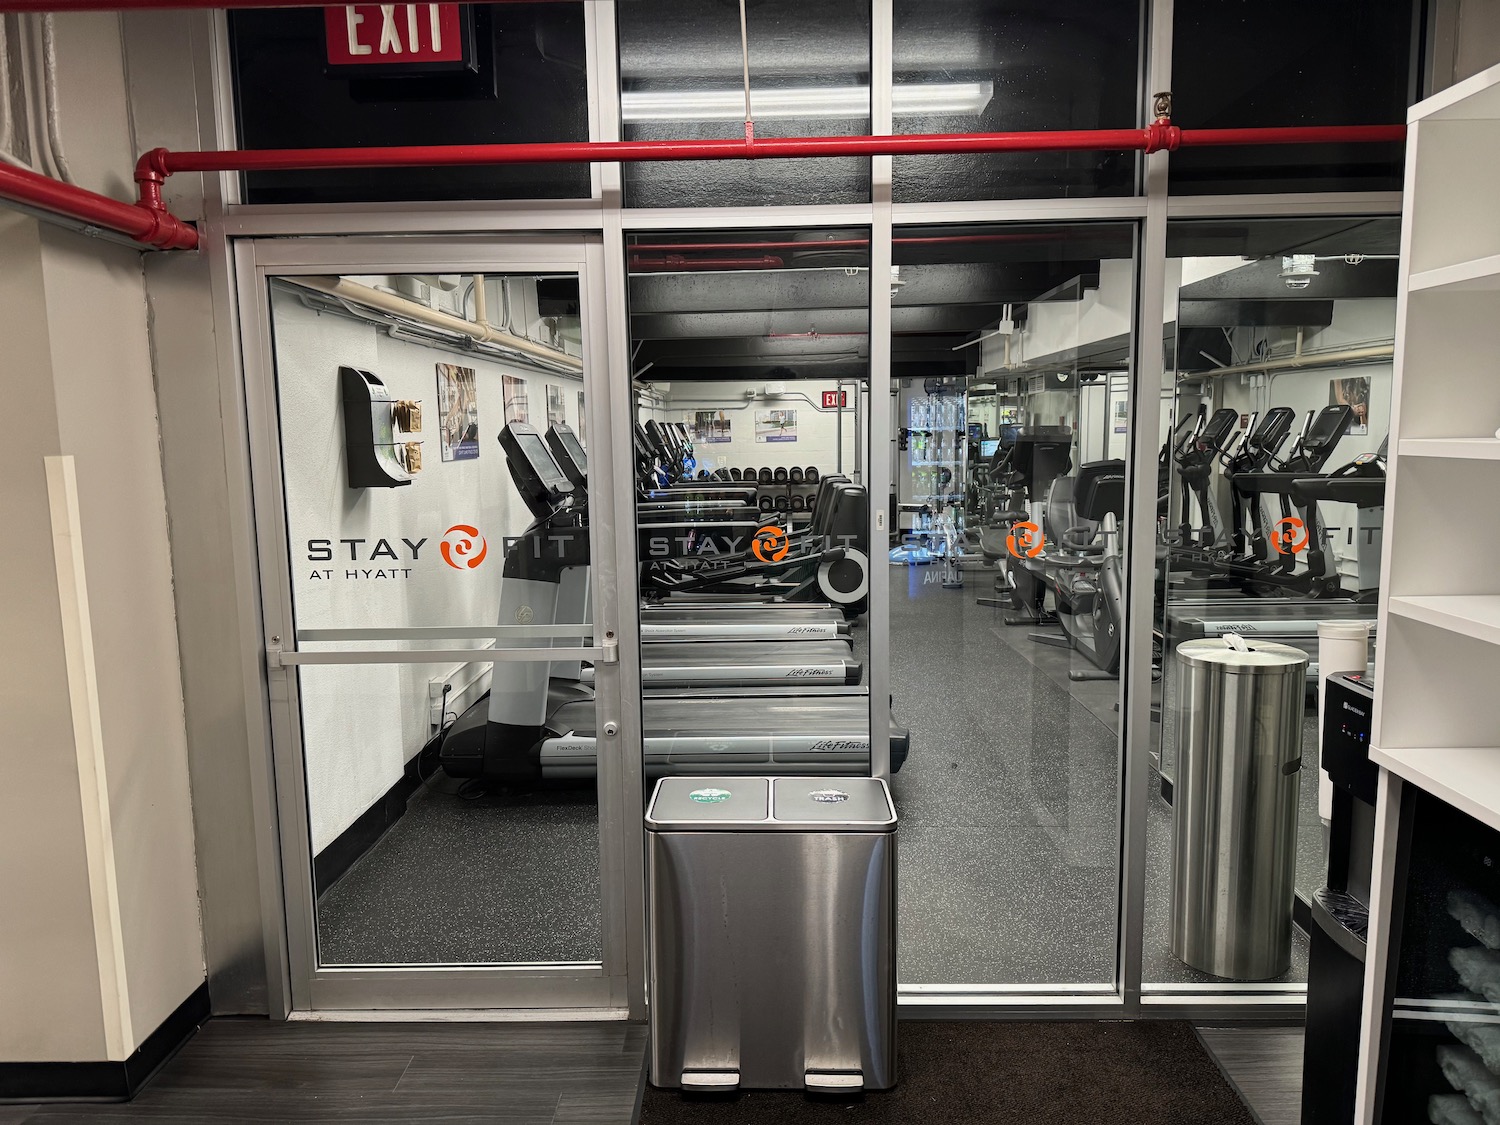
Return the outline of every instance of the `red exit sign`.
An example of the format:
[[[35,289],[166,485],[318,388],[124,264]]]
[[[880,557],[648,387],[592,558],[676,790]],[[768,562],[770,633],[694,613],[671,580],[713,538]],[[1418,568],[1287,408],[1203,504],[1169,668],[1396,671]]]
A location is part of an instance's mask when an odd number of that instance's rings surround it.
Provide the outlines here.
[[[359,4],[325,9],[327,57],[330,66],[367,68],[375,72],[444,70],[467,65],[471,55],[472,34],[459,4]]]
[[[845,408],[848,404],[847,391],[822,391],[822,405],[823,409],[838,408]]]

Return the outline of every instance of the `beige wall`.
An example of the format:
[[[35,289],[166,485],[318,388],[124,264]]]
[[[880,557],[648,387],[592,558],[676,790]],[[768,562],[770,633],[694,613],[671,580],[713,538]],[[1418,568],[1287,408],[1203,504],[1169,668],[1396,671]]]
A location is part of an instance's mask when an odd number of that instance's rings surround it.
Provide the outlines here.
[[[12,548],[0,554],[0,633],[8,639],[8,668],[0,683],[0,749],[7,779],[0,800],[0,1051],[2,1061],[82,1061],[124,1058],[203,982],[204,975],[167,526],[140,254],[0,211],[0,337],[6,341],[4,387],[8,408],[6,485],[0,492],[0,515]],[[70,522],[55,477],[50,489],[44,457],[72,457],[79,551],[64,552]],[[66,568],[81,557],[81,588],[69,587]]]
[[[0,678],[0,759],[6,779],[0,790],[0,924],[0,1061],[104,1059],[105,1043],[64,650],[44,458],[60,451],[49,338],[35,328],[46,323],[38,223],[0,210],[0,339],[6,341],[0,380],[8,410],[6,472],[0,491],[0,525],[6,529],[6,549],[0,552],[0,634],[6,641],[5,669]]]

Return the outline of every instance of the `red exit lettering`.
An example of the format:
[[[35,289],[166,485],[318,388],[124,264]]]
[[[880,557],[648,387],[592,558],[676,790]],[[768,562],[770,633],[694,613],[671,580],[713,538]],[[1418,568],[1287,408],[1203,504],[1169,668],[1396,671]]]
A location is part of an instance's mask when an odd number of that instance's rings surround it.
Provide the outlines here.
[[[822,391],[822,407],[826,409],[835,408],[845,408],[848,404],[847,391]]]
[[[328,62],[334,66],[463,62],[465,47],[459,8],[457,4],[360,4],[324,9]]]

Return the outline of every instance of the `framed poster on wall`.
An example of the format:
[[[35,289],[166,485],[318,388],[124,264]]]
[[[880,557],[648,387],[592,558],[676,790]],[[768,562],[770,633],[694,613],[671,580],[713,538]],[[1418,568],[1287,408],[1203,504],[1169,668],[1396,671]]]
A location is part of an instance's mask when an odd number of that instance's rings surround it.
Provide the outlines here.
[[[793,409],[756,411],[754,436],[756,442],[797,442],[797,411]]]
[[[1369,410],[1371,391],[1371,377],[1361,376],[1331,379],[1329,405],[1348,405],[1354,410],[1354,420],[1350,430],[1350,435],[1364,435],[1368,433]]]
[[[556,425],[566,425],[566,419],[564,393],[561,387],[549,384],[546,388],[547,406],[547,423],[549,427]]]
[[[502,375],[502,391],[506,425],[512,422],[523,423],[529,422],[527,391],[525,382],[520,378],[508,375]]]
[[[577,420],[576,432],[581,444],[586,444],[586,418],[584,392],[580,390],[577,394]]]
[[[475,370],[461,366],[440,363],[436,365],[441,460],[445,462],[477,459],[479,455],[477,393]]]
[[[724,411],[696,411],[693,418],[692,429],[694,444],[728,443],[731,439],[731,419]]]

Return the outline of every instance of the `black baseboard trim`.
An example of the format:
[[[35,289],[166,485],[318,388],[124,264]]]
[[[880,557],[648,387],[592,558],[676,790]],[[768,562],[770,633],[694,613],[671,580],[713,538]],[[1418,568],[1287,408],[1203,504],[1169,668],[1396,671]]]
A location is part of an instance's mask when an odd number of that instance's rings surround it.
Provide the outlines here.
[[[336,838],[321,850],[314,859],[314,895],[321,895],[349,870],[381,836],[405,814],[408,797],[420,786],[420,779],[413,765],[409,764],[404,775]]]
[[[0,1063],[0,1102],[85,1101],[126,1101],[133,1097],[165,1062],[192,1037],[210,1015],[209,987],[205,981],[165,1019],[124,1062],[72,1062]]]

